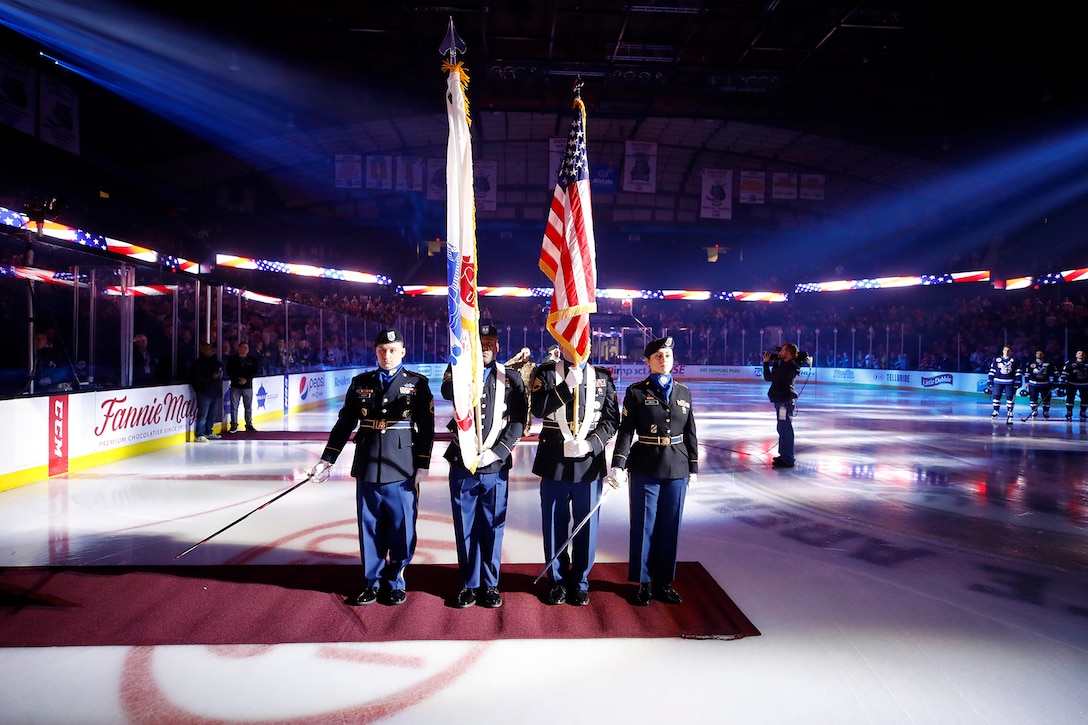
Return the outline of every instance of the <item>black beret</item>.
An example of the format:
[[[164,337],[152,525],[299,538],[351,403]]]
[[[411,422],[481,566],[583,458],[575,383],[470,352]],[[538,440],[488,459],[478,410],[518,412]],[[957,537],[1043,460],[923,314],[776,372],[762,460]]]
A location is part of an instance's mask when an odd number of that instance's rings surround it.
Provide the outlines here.
[[[672,349],[674,345],[672,336],[651,341],[645,348],[644,357],[648,358],[658,351],[664,348]]]
[[[479,333],[481,337],[495,337],[497,338],[499,334],[497,329],[494,325],[488,324],[483,324],[480,328],[480,333]]]
[[[374,346],[375,348],[383,344],[398,342],[403,342],[406,340],[400,331],[393,329],[388,329],[380,332],[375,340]]]

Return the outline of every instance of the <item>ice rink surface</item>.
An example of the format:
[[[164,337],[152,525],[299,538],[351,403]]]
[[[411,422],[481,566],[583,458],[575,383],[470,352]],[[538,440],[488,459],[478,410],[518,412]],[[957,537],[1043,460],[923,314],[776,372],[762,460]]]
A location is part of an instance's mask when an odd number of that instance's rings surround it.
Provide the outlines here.
[[[771,469],[777,438],[765,383],[691,383],[701,443],[701,472],[687,499],[679,559],[700,561],[763,634],[735,641],[653,639],[410,642],[257,646],[74,647],[0,650],[0,723],[475,723],[512,719],[520,725],[594,722],[683,723],[1001,723],[1088,723],[1088,423],[1064,421],[1064,405],[1053,407],[1050,421],[1021,422],[1029,407],[1019,398],[1012,425],[992,421],[987,397],[809,384],[798,402],[796,469]],[[358,567],[349,446],[326,484],[307,484],[177,561],[175,555],[294,484],[322,453],[323,441],[226,440],[175,447],[0,493],[0,559],[4,566],[337,563]],[[543,563],[537,481],[531,474],[532,442],[517,449],[503,561]],[[421,486],[418,563],[455,563],[443,441]],[[628,520],[624,491],[604,503],[598,561],[625,561]],[[339,406],[335,404],[262,425],[263,430],[329,431]],[[438,426],[449,420],[449,407],[439,400]]]

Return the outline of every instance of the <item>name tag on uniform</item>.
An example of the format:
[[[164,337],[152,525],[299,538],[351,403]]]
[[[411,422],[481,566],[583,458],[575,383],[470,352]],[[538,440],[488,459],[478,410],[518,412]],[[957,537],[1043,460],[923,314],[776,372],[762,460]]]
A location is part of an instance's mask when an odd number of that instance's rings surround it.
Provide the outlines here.
[[[658,399],[651,397],[647,397],[644,402],[644,405],[651,406],[660,405]]]

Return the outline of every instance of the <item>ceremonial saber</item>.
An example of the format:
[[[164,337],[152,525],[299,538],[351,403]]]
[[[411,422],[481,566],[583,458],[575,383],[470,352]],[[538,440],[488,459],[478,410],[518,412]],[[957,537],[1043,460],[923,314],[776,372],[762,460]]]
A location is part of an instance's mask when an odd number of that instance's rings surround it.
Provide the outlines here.
[[[596,514],[603,503],[607,495],[614,487],[610,482],[605,488],[598,501],[588,514],[577,524],[570,536],[557,550],[550,560],[546,563],[544,568],[538,576],[531,582],[535,585],[544,577],[550,567],[568,547],[575,537],[590,519]]]
[[[309,473],[305,478],[251,511],[197,543],[175,556],[175,560],[182,557],[213,538],[236,525],[253,514],[261,510],[313,479],[313,473]]]

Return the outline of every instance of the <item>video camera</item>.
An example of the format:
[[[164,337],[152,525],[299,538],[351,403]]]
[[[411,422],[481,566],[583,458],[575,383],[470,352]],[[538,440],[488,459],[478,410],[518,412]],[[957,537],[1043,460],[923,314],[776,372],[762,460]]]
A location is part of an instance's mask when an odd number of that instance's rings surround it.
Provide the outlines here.
[[[778,346],[764,353],[769,356],[771,362],[777,363],[781,361],[781,346]],[[799,349],[795,357],[795,361],[801,366],[809,365],[809,357],[808,353]]]

